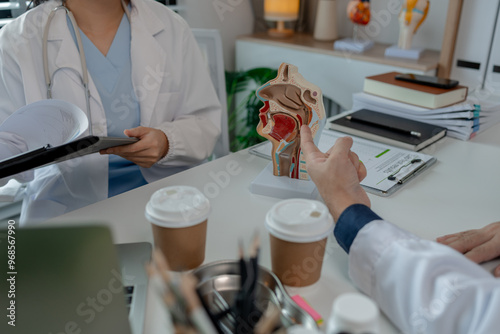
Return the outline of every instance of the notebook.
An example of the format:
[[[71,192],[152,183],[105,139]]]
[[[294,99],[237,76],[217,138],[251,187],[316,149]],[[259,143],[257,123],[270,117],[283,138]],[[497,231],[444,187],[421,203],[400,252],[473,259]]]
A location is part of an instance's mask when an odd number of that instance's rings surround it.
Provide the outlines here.
[[[90,154],[99,152],[100,150],[122,145],[132,144],[139,140],[135,138],[107,137],[93,136],[88,136],[54,147],[49,145],[0,161],[0,178],[6,177],[32,169],[41,167]]]
[[[418,151],[428,146],[446,136],[447,129],[443,127],[417,121],[410,119],[382,113],[367,109],[361,109],[345,116],[334,119],[328,123],[330,129],[342,132],[348,134],[415,151]]]
[[[150,243],[142,243],[113,245],[109,228],[99,225],[72,226],[61,227],[32,227],[15,229],[11,236],[9,230],[0,231],[0,257],[5,260],[1,262],[0,289],[4,295],[0,300],[0,308],[4,313],[0,328],[0,333],[42,333],[46,334],[73,333],[107,334],[112,333],[141,334],[144,326],[144,314],[148,279],[143,265],[150,260],[151,248]],[[8,254],[13,259],[11,263],[7,262]]]

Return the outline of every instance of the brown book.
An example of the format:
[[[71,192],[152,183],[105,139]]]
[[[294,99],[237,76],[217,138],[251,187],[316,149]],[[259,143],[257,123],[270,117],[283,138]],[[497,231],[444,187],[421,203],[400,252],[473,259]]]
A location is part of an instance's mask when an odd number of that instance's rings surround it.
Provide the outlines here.
[[[382,74],[368,77],[365,78],[364,87],[364,92],[374,95],[426,108],[433,109],[440,108],[458,103],[464,101],[467,97],[468,87],[460,85],[453,88],[447,89],[428,86],[395,79],[395,76],[402,73],[396,72],[390,72]]]

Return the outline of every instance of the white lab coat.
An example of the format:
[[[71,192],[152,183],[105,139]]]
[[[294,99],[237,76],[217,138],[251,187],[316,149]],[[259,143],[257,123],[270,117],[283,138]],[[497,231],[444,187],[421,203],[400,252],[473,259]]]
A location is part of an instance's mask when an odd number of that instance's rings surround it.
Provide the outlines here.
[[[500,332],[500,280],[482,268],[451,248],[432,241],[423,240],[385,221],[373,221],[362,228],[357,235],[350,249],[349,258],[349,274],[354,282],[361,290],[374,299],[389,318],[405,333],[446,334],[491,334]]]
[[[131,0],[131,49],[132,79],[135,92],[140,103],[140,122],[142,126],[157,128],[165,132],[169,140],[170,149],[166,157],[149,169],[140,168],[144,177],[149,183],[172,174],[187,166],[198,164],[210,155],[220,132],[221,108],[200,51],[188,25],[178,15],[159,3],[149,0]],[[49,11],[61,2],[50,1],[31,10],[0,30],[0,122],[4,121],[9,115],[22,106],[46,98],[46,85],[44,79],[42,60],[42,36]],[[108,157],[94,154],[23,174],[22,181],[33,180],[28,184],[21,217],[22,221],[41,221],[107,198],[108,190]],[[81,66],[77,49],[68,29],[64,10],[59,10],[52,21],[48,41],[49,73],[53,73],[60,67],[53,80],[53,98],[69,101],[86,110],[83,86],[81,82]],[[105,113],[95,85],[91,80],[90,85],[90,105],[93,135],[107,135]],[[26,145],[22,139],[3,133],[0,137],[2,151],[16,154],[26,150]]]

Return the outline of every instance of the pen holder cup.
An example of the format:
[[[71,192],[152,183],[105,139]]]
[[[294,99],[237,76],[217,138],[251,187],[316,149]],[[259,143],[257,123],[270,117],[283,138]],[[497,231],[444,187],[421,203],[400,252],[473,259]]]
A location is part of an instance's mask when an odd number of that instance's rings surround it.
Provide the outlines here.
[[[194,270],[193,273],[199,281],[198,286],[198,291],[204,303],[212,314],[224,314],[226,310],[230,310],[234,305],[237,294],[240,288],[240,273],[238,260],[224,260],[206,264]],[[270,271],[263,267],[259,266],[258,278],[256,288],[255,301],[255,305],[258,310],[263,313],[270,302],[281,310],[280,320],[283,327],[289,327],[295,325],[301,325],[307,328],[314,329],[318,329],[317,325],[313,318],[306,312],[299,307],[290,297],[277,277]],[[221,327],[225,333],[234,333],[239,322],[230,313],[220,318]]]

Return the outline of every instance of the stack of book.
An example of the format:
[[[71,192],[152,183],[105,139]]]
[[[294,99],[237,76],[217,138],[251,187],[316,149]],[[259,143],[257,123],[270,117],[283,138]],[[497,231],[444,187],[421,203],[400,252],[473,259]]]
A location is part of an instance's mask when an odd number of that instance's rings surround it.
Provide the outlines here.
[[[394,78],[397,72],[392,72],[365,78],[364,92],[353,94],[353,110],[367,109],[414,120],[447,128],[447,136],[465,140],[469,139],[500,121],[500,103],[485,100],[480,102],[467,99],[468,87],[460,86],[450,89],[437,88],[401,81]]]
[[[442,138],[446,135],[447,129],[442,127],[413,120],[377,112],[367,109],[361,109],[341,117],[337,117],[330,121],[329,128],[335,131],[339,131],[351,135],[410,150],[418,151],[432,144]]]

